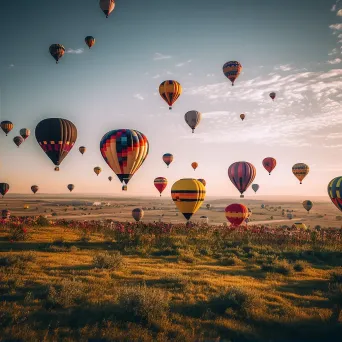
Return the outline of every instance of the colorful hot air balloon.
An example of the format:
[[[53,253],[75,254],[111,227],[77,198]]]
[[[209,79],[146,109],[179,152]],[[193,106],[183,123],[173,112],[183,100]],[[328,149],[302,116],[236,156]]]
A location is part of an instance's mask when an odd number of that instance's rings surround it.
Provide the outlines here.
[[[143,209],[139,208],[136,208],[132,210],[132,217],[134,218],[136,222],[138,222],[144,217],[144,213]]]
[[[175,203],[177,207],[184,217],[189,221],[193,214],[195,214],[202,204],[204,200],[206,192],[204,185],[196,179],[186,178],[188,179],[181,179],[174,183],[172,187],[171,192],[172,199]]]
[[[73,185],[75,184],[68,184],[67,187],[70,192],[72,192],[75,186]]]
[[[328,190],[328,194],[331,200],[336,207],[341,211],[342,211],[342,177],[340,176],[333,179],[329,182],[327,190]]]
[[[127,186],[125,183],[122,187],[122,191],[127,191]]]
[[[107,19],[108,17],[113,10],[114,10],[115,6],[115,1],[113,0],[100,0],[99,4],[101,9],[106,16]]]
[[[10,211],[6,209],[2,210],[2,219],[3,219],[5,220],[10,218]]]
[[[276,159],[275,159],[271,157],[269,157],[265,158],[262,162],[262,163],[264,167],[269,173],[270,176],[272,171],[276,166]]]
[[[306,230],[307,228],[307,227],[304,223],[300,222],[295,222],[292,226],[292,228],[300,230],[298,229],[301,229]]]
[[[12,122],[8,121],[2,121],[0,125],[1,129],[5,132],[6,136],[7,136],[9,132],[13,129],[14,126]]]
[[[230,205],[225,208],[225,215],[228,221],[234,226],[238,226],[242,224],[248,216],[248,209],[245,205],[235,203]]]
[[[274,101],[275,97],[276,97],[276,93],[275,92],[271,92],[269,95],[272,100]]]
[[[292,167],[292,171],[293,173],[300,182],[301,185],[302,183],[302,181],[306,176],[309,172],[309,166],[303,163],[297,163]]]
[[[252,188],[256,194],[257,190],[258,192],[259,186],[258,184],[252,184]]]
[[[291,213],[288,213],[287,216],[288,219],[292,220],[293,216]]]
[[[24,140],[21,136],[17,136],[13,138],[13,141],[16,145],[18,148],[24,141]]]
[[[154,181],[154,185],[157,189],[159,191],[160,195],[160,197],[162,193],[167,186],[168,183],[166,178],[162,177],[156,177]]]
[[[53,44],[49,47],[49,51],[52,57],[55,59],[56,63],[57,65],[60,59],[62,58],[65,52],[65,49],[63,45],[59,44]]]
[[[149,143],[145,135],[138,131],[127,129],[111,130],[102,137],[100,144],[101,153],[104,159],[117,176],[121,182],[128,184],[129,181],[135,173],[141,166],[147,157],[149,150]]]
[[[197,162],[193,162],[191,165],[194,170],[196,170],[198,166],[198,163]]]
[[[109,176],[108,179],[111,183],[112,180],[112,176]]]
[[[265,207],[265,205],[263,204],[261,204],[261,209],[264,209]]]
[[[10,187],[9,188],[9,184],[5,183],[0,183],[0,194],[4,197],[7,192],[8,192]]]
[[[242,161],[243,162],[236,162],[231,165],[230,166],[228,170],[228,175],[231,181],[241,194],[240,197],[243,198],[244,196],[243,194],[247,189],[253,181],[256,175],[256,170],[254,166],[250,163]]]
[[[101,173],[102,169],[99,167],[94,167],[94,171],[97,176]]]
[[[164,157],[162,157],[164,162],[167,166],[169,169],[169,165],[172,163],[173,159],[173,155],[169,153],[167,153],[162,156]]]
[[[206,181],[203,179],[196,179],[199,181],[205,186],[206,186]]]
[[[79,147],[79,152],[83,155],[86,151],[86,147],[82,146]]]
[[[24,128],[19,130],[21,131],[19,132],[22,138],[25,140],[29,137],[31,133],[29,129]]]
[[[86,38],[85,36],[85,42],[89,48],[90,49],[95,43],[95,38],[91,36],[87,36]]]
[[[170,111],[171,110],[173,105],[182,93],[182,88],[180,84],[176,81],[171,80],[167,80],[162,82],[159,87],[159,91],[160,95],[165,101],[169,106]]]
[[[305,210],[307,210],[308,214],[311,209],[312,209],[313,205],[312,201],[308,200],[306,200],[302,202],[302,204]]]
[[[198,126],[201,120],[202,115],[200,112],[193,110],[187,112],[184,117],[186,122],[192,130],[192,133],[194,133],[195,128]]]
[[[235,81],[240,74],[242,69],[242,65],[239,62],[235,61],[228,61],[230,62],[226,62],[223,66],[223,72],[226,77],[232,82],[232,86],[233,86]]]
[[[36,139],[40,146],[50,159],[55,165],[55,171],[59,171],[59,166],[63,160],[71,150],[75,143],[77,138],[77,129],[75,125],[70,121],[65,119],[57,118],[48,118],[50,119],[45,119],[39,122],[35,130]]]
[[[242,121],[245,119],[245,114],[240,114],[240,117]]]
[[[211,207],[211,204],[206,204],[206,207],[209,211]]]
[[[31,188],[31,190],[35,195],[36,193],[39,189],[40,188],[36,185],[32,185]]]

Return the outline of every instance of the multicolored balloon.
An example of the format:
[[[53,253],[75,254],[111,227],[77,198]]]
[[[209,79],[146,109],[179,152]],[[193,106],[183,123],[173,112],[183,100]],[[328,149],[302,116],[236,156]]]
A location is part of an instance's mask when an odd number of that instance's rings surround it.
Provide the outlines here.
[[[272,171],[276,166],[276,159],[275,159],[271,157],[266,157],[262,162],[262,163],[264,167],[269,173],[270,176]]]
[[[101,154],[106,162],[118,177],[120,181],[127,184],[143,163],[147,157],[149,150],[149,143],[145,135],[138,131],[129,129],[120,129],[118,130],[113,130],[106,133],[101,140],[100,145]]]
[[[191,165],[194,170],[196,170],[198,166],[198,163],[197,162],[193,162]]]
[[[246,115],[244,114],[240,114],[240,117],[242,121],[244,120]]]
[[[139,208],[136,208],[132,210],[132,217],[134,218],[136,222],[138,222],[144,217],[144,213],[143,209]]]
[[[79,152],[83,155],[86,151],[86,147],[82,146],[79,147]]]
[[[242,161],[240,162],[236,162],[231,165],[230,166],[228,170],[228,175],[231,181],[241,194],[240,197],[243,198],[244,196],[243,194],[251,184],[253,182],[256,175],[256,170],[254,166],[250,163]]]
[[[3,198],[9,190],[10,188],[9,184],[5,183],[0,183],[0,193],[2,196]]]
[[[169,153],[165,153],[167,154],[164,154],[162,158],[164,162],[167,166],[169,169],[169,165],[172,163],[173,159],[173,155]]]
[[[100,0],[99,4],[101,9],[106,16],[107,19],[108,17],[113,10],[114,10],[115,6],[115,1],[113,0]]]
[[[301,229],[306,230],[307,228],[307,227],[304,223],[300,222],[295,222],[292,226],[292,228],[300,230],[298,229]]]
[[[95,43],[95,38],[91,36],[87,36],[86,38],[85,36],[85,42],[89,48],[90,49]]]
[[[260,186],[257,184],[252,184],[252,188],[255,193],[257,192]]]
[[[307,210],[308,214],[311,209],[312,209],[313,205],[312,201],[308,200],[306,200],[302,202],[302,204],[305,210]]]
[[[72,192],[75,186],[73,185],[75,184],[68,184],[67,187],[70,192]]]
[[[187,178],[185,179],[181,179],[174,183],[171,189],[171,193],[172,199],[183,216],[189,221],[193,214],[195,214],[201,206],[205,198],[206,191],[204,185],[196,179]]]
[[[63,45],[59,44],[53,44],[49,47],[49,51],[52,57],[55,59],[56,63],[57,65],[59,61],[62,58],[65,53],[65,49]]]
[[[32,185],[31,188],[31,190],[35,195],[36,193],[39,189],[40,188],[36,185]]]
[[[206,186],[206,181],[203,179],[196,179],[199,181],[205,186]]]
[[[22,138],[25,140],[29,137],[31,133],[29,129],[24,128],[19,130],[21,131],[19,132]]]
[[[200,112],[193,110],[187,112],[184,117],[186,122],[192,130],[192,133],[194,133],[195,128],[198,126],[201,120],[202,115]]]
[[[342,211],[342,176],[340,176],[333,179],[329,182],[327,190],[328,190],[328,194],[333,204],[341,211]]]
[[[272,100],[274,101],[275,97],[276,97],[276,93],[275,92],[271,92],[269,95]]]
[[[292,167],[292,171],[295,176],[300,182],[301,185],[303,180],[309,172],[309,166],[303,163],[297,163]]]
[[[162,82],[159,87],[159,91],[160,95],[169,106],[169,110],[171,110],[173,105],[182,93],[182,88],[180,84],[176,81],[172,80],[168,80]]]
[[[94,167],[94,171],[97,176],[101,173],[102,169],[101,168],[97,166],[98,167]]]
[[[17,136],[13,138],[13,142],[15,143],[18,148],[19,148],[19,147],[24,141],[24,140],[21,136]]]
[[[161,195],[162,193],[167,186],[168,182],[166,178],[164,177],[156,177],[154,181],[154,185],[159,192],[161,197]]]
[[[248,209],[245,205],[235,203],[230,205],[225,208],[225,215],[228,221],[234,226],[238,226],[242,224],[248,217]]]
[[[0,125],[1,129],[5,132],[6,136],[7,136],[9,132],[13,129],[14,126],[12,122],[8,121],[2,121]]]
[[[232,82],[232,86],[234,86],[234,83],[240,74],[242,70],[242,65],[237,61],[228,61],[230,62],[226,62],[223,66],[223,72],[226,77]]]
[[[55,166],[55,171],[59,171],[59,166],[64,159],[72,149],[76,141],[77,137],[77,129],[75,125],[70,121],[65,119],[57,118],[48,118],[50,119],[45,119],[39,122],[35,130],[36,139],[40,146],[56,167]]]

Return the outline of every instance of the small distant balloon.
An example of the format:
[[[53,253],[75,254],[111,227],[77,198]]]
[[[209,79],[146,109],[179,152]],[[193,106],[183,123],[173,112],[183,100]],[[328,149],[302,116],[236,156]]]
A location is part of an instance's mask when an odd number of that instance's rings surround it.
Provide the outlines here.
[[[269,173],[270,176],[271,174],[271,173],[276,166],[276,159],[275,159],[271,157],[269,157],[265,158],[262,162],[262,163],[264,167]]]
[[[201,120],[202,115],[200,112],[193,110],[187,112],[184,117],[186,122],[192,130],[192,133],[194,133],[195,128],[198,126]]]
[[[260,186],[257,184],[252,184],[252,188],[255,193],[257,192]]]
[[[29,137],[31,132],[30,131],[29,129],[23,128],[24,129],[20,129],[20,136],[25,140]]]
[[[12,122],[5,120],[7,121],[2,121],[0,125],[1,129],[5,132],[6,136],[7,136],[9,132],[13,129],[14,126]]]
[[[86,151],[86,147],[82,146],[79,147],[79,152],[83,155]]]
[[[5,183],[0,183],[0,194],[4,197],[9,190],[10,188],[9,184]]]
[[[32,185],[31,188],[31,190],[35,195],[36,193],[39,189],[40,188],[36,185]]]
[[[87,36],[86,38],[85,36],[85,42],[89,48],[90,49],[95,43],[95,38],[91,36]]]
[[[197,162],[193,162],[191,165],[194,170],[196,170],[198,166],[198,163]]]
[[[101,173],[102,169],[99,167],[94,167],[94,171],[97,176]]]
[[[17,136],[13,138],[13,141],[16,145],[18,148],[24,141],[24,140],[21,136]]]
[[[177,101],[182,92],[182,88],[180,84],[176,81],[172,80],[166,80],[161,83],[159,87],[159,91],[160,95],[169,106],[170,111],[172,109],[172,105]]]
[[[223,72],[226,77],[231,81],[233,87],[235,81],[238,77],[240,74],[242,70],[242,65],[237,61],[228,61],[230,62],[226,62],[223,66]]]
[[[276,93],[275,92],[271,92],[269,95],[272,100],[274,101],[275,97],[276,97]]]
[[[304,163],[297,163],[292,167],[292,171],[295,176],[300,182],[301,185],[303,180],[306,177],[309,172],[309,166]]]
[[[154,185],[159,192],[161,197],[161,195],[162,193],[167,186],[168,182],[166,178],[164,177],[156,177],[154,181]]]
[[[68,184],[67,187],[70,192],[72,192],[73,191],[75,186],[73,185],[75,184]]]
[[[113,0],[100,0],[99,4],[101,9],[106,16],[107,19],[108,17],[114,9],[115,7],[115,1]]]
[[[311,209],[312,209],[313,205],[312,201],[308,200],[304,200],[302,204],[305,210],[307,210],[308,214]]]
[[[139,208],[136,208],[132,210],[132,217],[134,218],[136,222],[138,222],[144,217],[144,213],[143,209]]]
[[[59,61],[62,58],[65,53],[65,49],[63,45],[59,44],[53,44],[49,47],[49,51],[52,57],[55,59],[56,63],[57,65]]]
[[[169,165],[172,163],[173,159],[173,155],[169,153],[165,153],[162,158],[164,162],[167,166],[169,169]]]
[[[111,183],[112,180],[112,176],[109,176],[108,179]]]
[[[245,119],[245,114],[240,114],[240,117],[242,121]]]

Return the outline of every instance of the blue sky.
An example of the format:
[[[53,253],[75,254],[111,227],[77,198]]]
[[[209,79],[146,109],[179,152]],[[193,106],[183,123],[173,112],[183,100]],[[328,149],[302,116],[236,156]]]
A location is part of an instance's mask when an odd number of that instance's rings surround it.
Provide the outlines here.
[[[1,120],[11,120],[15,127],[8,137],[0,133],[0,181],[11,184],[11,192],[29,193],[31,184],[38,184],[43,193],[67,193],[66,184],[75,183],[75,193],[121,193],[120,183],[115,177],[110,184],[106,178],[112,173],[101,157],[98,144],[102,136],[111,129],[126,128],[138,129],[149,138],[151,154],[129,184],[129,194],[159,195],[152,182],[156,176],[167,177],[170,185],[181,177],[205,178],[207,182],[207,194],[212,196],[239,195],[226,176],[230,163],[241,160],[252,162],[257,168],[256,183],[260,184],[258,195],[325,195],[327,182],[341,174],[342,125],[341,86],[342,4],[323,0],[280,1],[192,0],[158,1],[118,0],[112,14],[107,20],[95,0],[48,2],[41,0],[30,2],[20,0],[0,4],[0,25],[2,29],[2,51],[0,56]],[[78,128],[78,139],[75,147],[63,162],[59,173],[54,172],[52,164],[35,141],[34,128],[41,119],[57,116],[72,120]],[[184,91],[171,113],[158,94],[158,86],[164,79],[176,79],[182,84]],[[233,89],[222,73],[222,65],[229,60],[240,60],[243,71]],[[203,112],[203,119],[194,135],[184,121],[184,115],[189,109]],[[304,162],[310,165],[311,170],[301,187],[291,172],[292,164]],[[63,44],[68,51],[57,66],[47,50],[53,42]],[[24,126],[31,129],[32,135],[18,150],[12,140]],[[262,159],[269,156],[276,157],[278,164],[271,178],[261,166]],[[168,151],[176,157],[168,170],[160,156]],[[89,51],[83,40],[89,34],[96,38],[96,45]],[[268,97],[269,91],[276,91],[278,95],[274,104]],[[101,166],[103,171],[98,178],[93,172],[93,166]],[[81,144],[88,148],[83,157],[77,150]],[[190,165],[194,160],[200,164],[195,173]],[[246,121],[240,122],[239,113],[246,113]]]

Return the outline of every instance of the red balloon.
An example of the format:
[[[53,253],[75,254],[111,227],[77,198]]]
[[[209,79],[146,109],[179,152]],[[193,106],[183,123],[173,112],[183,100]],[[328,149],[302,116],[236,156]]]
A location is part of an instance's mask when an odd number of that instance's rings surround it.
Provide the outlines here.
[[[269,173],[269,175],[270,175],[272,171],[276,166],[276,161],[275,159],[271,157],[269,157],[265,158],[262,162],[262,163],[264,167]]]
[[[155,186],[160,193],[160,197],[163,191],[167,186],[167,179],[164,177],[157,177],[156,179],[155,177],[154,184]]]
[[[225,208],[225,215],[228,221],[234,226],[238,226],[242,223],[247,219],[249,214],[248,209],[247,207],[241,204],[240,204],[235,203],[230,205]]]
[[[250,163],[246,162],[236,162],[231,165],[230,166],[228,170],[228,175],[231,181],[238,190],[240,192],[241,196],[239,197],[244,198],[243,194],[254,180],[254,179],[256,175],[256,170],[254,166]]]

